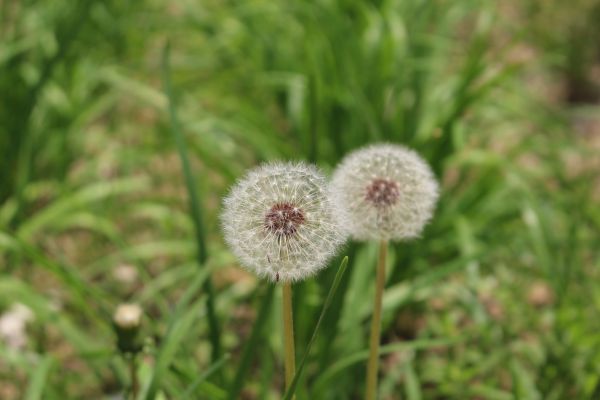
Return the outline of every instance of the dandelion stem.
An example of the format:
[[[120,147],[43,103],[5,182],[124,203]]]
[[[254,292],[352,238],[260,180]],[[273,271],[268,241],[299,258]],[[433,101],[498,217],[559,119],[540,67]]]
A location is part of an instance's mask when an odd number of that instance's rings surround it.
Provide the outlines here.
[[[290,387],[295,374],[295,355],[293,331],[292,300],[292,291],[290,282],[282,282],[283,306],[284,343],[285,355],[285,377],[286,389]]]
[[[379,256],[376,275],[376,285],[374,307],[371,325],[369,358],[367,368],[366,396],[366,400],[375,400],[377,396],[378,364],[379,360],[380,335],[381,327],[382,300],[385,282],[385,268],[388,244],[387,241],[381,241],[379,248]]]
[[[131,388],[132,400],[136,400],[138,396],[139,385],[137,373],[137,368],[136,355],[134,354],[130,354],[129,359],[129,367],[131,382]]]

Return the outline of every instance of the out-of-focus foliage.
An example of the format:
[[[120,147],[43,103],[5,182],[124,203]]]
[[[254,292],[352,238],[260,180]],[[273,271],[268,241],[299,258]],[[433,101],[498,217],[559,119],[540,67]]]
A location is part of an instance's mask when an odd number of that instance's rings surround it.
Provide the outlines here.
[[[128,365],[117,355],[110,317],[117,304],[131,300],[143,305],[145,350],[138,367],[142,397],[221,399],[241,389],[243,399],[281,398],[281,336],[279,300],[268,285],[241,271],[223,242],[218,220],[221,198],[244,170],[264,160],[305,159],[330,171],[347,151],[375,141],[398,142],[417,149],[432,165],[442,184],[442,196],[434,219],[420,240],[393,246],[385,298],[381,399],[593,399],[600,396],[599,253],[600,122],[598,118],[598,2],[447,0],[319,1],[57,1],[2,1],[0,9],[0,326],[12,326],[21,343],[0,329],[0,399],[106,398],[128,392]],[[350,261],[299,382],[298,399],[348,399],[362,396],[376,251],[373,245],[352,243],[344,249]],[[315,279],[294,287],[297,357],[304,353],[341,258]],[[213,358],[206,302],[212,298],[225,358]],[[167,39],[171,46],[170,68],[173,96],[166,95],[160,62]],[[168,106],[173,104],[186,143],[177,151]],[[201,230],[189,212],[189,187],[201,195],[192,205],[201,209]],[[185,184],[180,155],[189,156],[194,185]],[[13,310],[17,302],[29,308],[31,318]],[[206,259],[197,256],[198,242],[206,243]]]
[[[565,76],[565,96],[568,101],[576,103],[594,102],[600,100],[600,85],[598,81],[597,63],[600,58],[600,26],[597,21],[600,20],[600,0],[577,0],[566,6],[558,1],[529,1],[525,3],[526,14],[531,20],[531,40],[539,43],[545,52],[545,58],[548,65],[556,68]]]

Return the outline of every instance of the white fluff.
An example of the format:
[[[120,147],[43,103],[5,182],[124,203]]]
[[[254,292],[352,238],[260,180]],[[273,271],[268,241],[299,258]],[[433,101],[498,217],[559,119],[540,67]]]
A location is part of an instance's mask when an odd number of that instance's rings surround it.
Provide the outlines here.
[[[332,189],[339,217],[345,220],[351,235],[357,240],[405,240],[418,237],[426,224],[431,219],[438,197],[438,184],[428,164],[414,151],[399,145],[391,144],[377,144],[354,151],[344,158],[334,173],[332,181]]]
[[[21,350],[26,346],[28,338],[27,333],[27,324],[34,319],[34,314],[28,307],[20,303],[16,303],[11,306],[4,314],[0,315],[0,340],[5,342],[7,348],[14,350]]]
[[[262,277],[266,277],[273,281],[298,281],[313,275],[325,266],[346,238],[346,233],[333,212],[333,205],[325,177],[315,167],[300,163],[272,163],[252,170],[234,186],[224,201],[224,209],[221,217],[226,241],[235,255],[239,258],[243,266]]]

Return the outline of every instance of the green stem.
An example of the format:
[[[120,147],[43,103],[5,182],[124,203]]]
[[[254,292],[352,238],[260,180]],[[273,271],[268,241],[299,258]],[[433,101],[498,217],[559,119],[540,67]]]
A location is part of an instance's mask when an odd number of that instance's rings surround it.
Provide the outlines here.
[[[137,399],[139,390],[139,383],[137,373],[137,369],[136,356],[135,354],[131,354],[129,358],[129,367],[131,382],[131,389],[132,399],[135,400]]]
[[[174,137],[179,155],[188,194],[190,211],[195,230],[195,234],[197,251],[197,258],[199,267],[204,268],[208,259],[208,255],[206,244],[203,215],[195,177],[193,173],[187,150],[187,146],[177,112],[171,80],[170,59],[170,42],[167,42],[163,51],[162,70],[163,68],[163,82],[168,102],[168,108],[170,119],[172,133]],[[216,296],[210,275],[205,281],[203,289],[207,295],[206,308],[209,330],[209,339],[211,343],[211,354],[213,363],[217,362],[221,357],[221,349],[220,328],[216,313],[215,300]]]
[[[295,373],[295,355],[293,331],[292,297],[291,283],[287,282],[282,283],[283,305],[283,315],[284,337],[285,363],[285,377],[286,389],[289,388],[293,380]]]
[[[370,344],[369,358],[367,367],[366,390],[366,400],[375,400],[377,396],[378,367],[381,325],[382,300],[385,283],[385,268],[388,244],[387,241],[381,241],[379,248],[379,256],[376,275],[376,285],[374,307],[371,325]]]

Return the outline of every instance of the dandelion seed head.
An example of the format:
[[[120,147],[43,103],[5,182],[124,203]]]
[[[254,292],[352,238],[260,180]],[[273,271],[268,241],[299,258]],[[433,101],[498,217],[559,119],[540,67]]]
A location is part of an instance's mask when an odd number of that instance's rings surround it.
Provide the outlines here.
[[[262,277],[266,277],[273,281],[297,281],[311,276],[324,267],[347,237],[346,231],[337,220],[326,179],[316,168],[302,163],[274,163],[259,167],[251,171],[233,187],[229,195],[225,198],[223,212],[221,218],[226,241],[235,255],[239,258],[243,266]]]
[[[265,215],[265,230],[276,236],[283,238],[291,237],[296,234],[300,226],[304,223],[305,219],[304,212],[297,206],[292,203],[286,202],[282,203],[275,203]]]
[[[380,207],[380,208],[392,206],[398,201],[399,191],[397,182],[388,179],[376,178],[369,183],[366,188],[365,199],[376,207]]]
[[[402,146],[393,144],[377,144],[354,151],[344,158],[334,173],[332,184],[333,197],[336,204],[335,210],[345,222],[351,235],[358,240],[405,240],[418,237],[426,224],[431,219],[438,197],[438,184],[428,164],[414,151]]]

